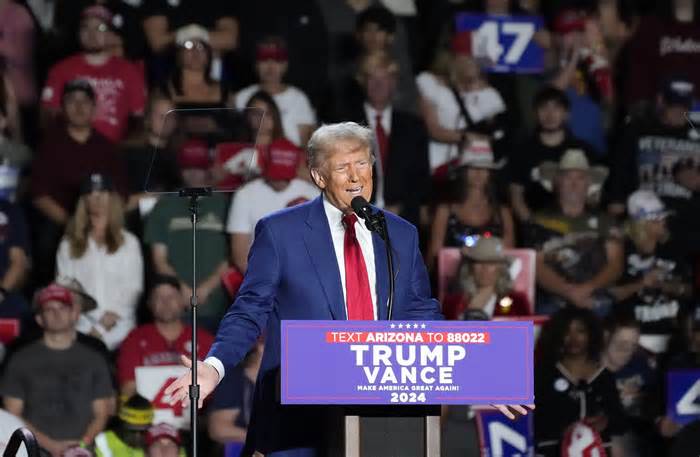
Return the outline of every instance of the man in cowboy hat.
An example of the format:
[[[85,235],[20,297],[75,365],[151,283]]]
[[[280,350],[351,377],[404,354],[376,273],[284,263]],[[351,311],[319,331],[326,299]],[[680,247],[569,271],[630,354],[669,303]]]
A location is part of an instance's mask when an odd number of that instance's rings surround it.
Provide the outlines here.
[[[64,286],[54,283],[36,293],[34,304],[37,322],[43,329],[43,337],[17,351],[9,361],[0,388],[5,409],[24,420],[30,430],[34,432],[41,446],[54,457],[59,457],[63,451],[80,443],[91,445],[94,439],[105,427],[109,416],[113,392],[109,367],[102,354],[77,339],[76,324],[81,311],[72,291]]]
[[[549,314],[568,304],[579,307],[593,309],[602,314],[611,300],[602,290],[615,282],[623,271],[623,251],[619,232],[606,215],[598,214],[586,208],[589,197],[599,191],[607,176],[607,168],[590,165],[583,151],[578,149],[571,149],[566,151],[558,163],[545,162],[536,170],[542,185],[554,193],[556,204],[552,210],[535,213],[530,237],[532,245],[537,249],[536,278],[542,293],[538,294],[537,313]]]

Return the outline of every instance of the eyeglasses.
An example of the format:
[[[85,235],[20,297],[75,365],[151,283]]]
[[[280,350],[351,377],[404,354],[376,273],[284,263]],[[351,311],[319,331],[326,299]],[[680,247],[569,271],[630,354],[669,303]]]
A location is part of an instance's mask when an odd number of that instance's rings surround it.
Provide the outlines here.
[[[91,25],[85,24],[81,25],[81,30],[86,31],[94,31],[102,33],[104,33],[108,32],[109,28],[106,24],[102,23],[101,23],[97,25]]]
[[[205,50],[206,48],[205,44],[199,41],[188,40],[184,42],[182,46],[187,50]]]

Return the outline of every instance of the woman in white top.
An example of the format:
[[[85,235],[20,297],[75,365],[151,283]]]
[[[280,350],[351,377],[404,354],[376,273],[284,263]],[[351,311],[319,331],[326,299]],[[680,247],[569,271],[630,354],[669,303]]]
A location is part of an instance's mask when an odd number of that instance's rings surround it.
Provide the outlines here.
[[[142,254],[137,238],[123,228],[123,206],[120,198],[112,189],[111,182],[103,175],[92,173],[81,186],[81,196],[59,247],[56,257],[58,275],[74,278],[80,282],[87,293],[97,300],[97,309],[81,314],[77,330],[101,338],[110,350],[115,350],[135,324],[135,310],[144,287]]]
[[[420,96],[420,108],[430,136],[429,155],[431,172],[460,155],[460,146],[465,146],[468,141],[481,140],[500,141],[505,135],[503,125],[497,117],[506,111],[506,106],[501,96],[485,79],[477,61],[472,54],[471,32],[461,32],[454,36],[451,42],[450,51],[439,52],[430,71],[422,72],[417,76],[416,81]],[[469,120],[465,118],[455,93],[459,94],[461,102],[468,114]]]
[[[245,108],[248,101],[257,91],[262,90],[272,96],[280,111],[284,136],[297,146],[305,146],[313,131],[317,122],[315,113],[307,96],[303,91],[295,87],[284,83],[283,79],[287,69],[287,54],[286,45],[283,39],[278,37],[267,37],[258,43],[256,53],[256,67],[259,83],[247,87],[238,92],[235,97],[235,107],[240,110]]]

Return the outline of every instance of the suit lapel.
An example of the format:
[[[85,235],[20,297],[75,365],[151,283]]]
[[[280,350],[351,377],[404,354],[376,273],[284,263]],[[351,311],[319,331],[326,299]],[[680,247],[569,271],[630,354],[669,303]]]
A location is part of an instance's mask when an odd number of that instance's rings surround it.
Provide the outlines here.
[[[332,316],[337,320],[346,320],[344,297],[341,288],[341,279],[327,218],[323,206],[323,199],[321,195],[312,202],[306,222],[304,233],[304,241],[311,261],[321,284],[322,289],[327,299]]]
[[[386,244],[377,233],[372,233],[374,253],[375,272],[376,284],[375,283],[377,298],[377,320],[385,320],[387,317],[387,302],[389,293],[386,251]]]

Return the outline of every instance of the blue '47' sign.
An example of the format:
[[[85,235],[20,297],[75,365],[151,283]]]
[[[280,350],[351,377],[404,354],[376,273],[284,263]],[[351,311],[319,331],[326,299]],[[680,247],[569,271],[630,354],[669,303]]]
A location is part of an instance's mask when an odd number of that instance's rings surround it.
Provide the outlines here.
[[[503,457],[507,456],[520,457],[529,457],[534,455],[534,448],[532,415],[520,416],[517,420],[512,421],[496,410],[486,409],[475,410],[480,442],[481,453],[482,457]]]
[[[676,370],[668,372],[667,385],[667,413],[676,423],[684,425],[695,420],[700,419],[700,370]]]
[[[464,14],[456,16],[456,32],[467,31],[472,31],[473,52],[476,57],[491,62],[487,69],[493,72],[507,73],[511,72],[520,73],[541,73],[544,66],[544,51],[533,39],[536,32],[543,28],[543,19],[538,16],[513,16],[509,15],[499,16],[494,16],[479,14]]]

